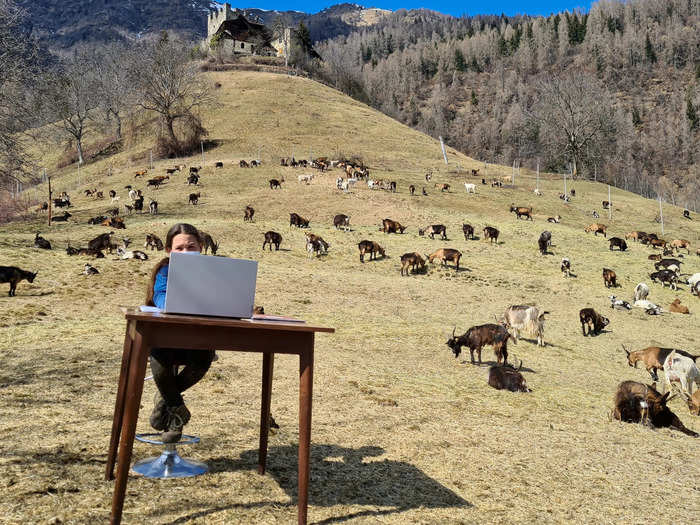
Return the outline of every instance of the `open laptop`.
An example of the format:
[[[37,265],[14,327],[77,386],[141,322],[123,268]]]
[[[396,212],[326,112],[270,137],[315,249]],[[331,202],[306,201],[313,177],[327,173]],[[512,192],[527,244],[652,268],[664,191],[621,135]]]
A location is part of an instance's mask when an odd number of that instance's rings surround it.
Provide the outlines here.
[[[183,253],[171,252],[170,259],[164,313],[170,313],[239,318],[252,318],[253,312],[258,262],[254,261],[202,255],[197,253]]]

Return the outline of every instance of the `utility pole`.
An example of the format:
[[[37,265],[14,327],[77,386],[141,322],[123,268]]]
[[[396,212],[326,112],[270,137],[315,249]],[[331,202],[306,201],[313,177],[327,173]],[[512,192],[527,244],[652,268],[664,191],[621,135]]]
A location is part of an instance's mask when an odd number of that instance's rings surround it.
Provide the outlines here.
[[[445,164],[448,165],[448,161],[445,148],[444,142],[442,136],[439,136],[440,143],[443,156]]]
[[[612,206],[613,208],[611,197],[611,188],[609,184],[608,186],[608,202],[609,216],[609,220],[612,220]]]
[[[205,158],[203,146],[203,142],[204,141],[200,140],[201,151],[202,159],[202,166],[204,166],[205,162]]]
[[[661,232],[663,236],[664,234],[664,224],[662,206],[661,195],[659,195],[659,208],[660,212],[661,228]]]
[[[537,165],[536,184],[536,188],[539,192],[539,181],[540,167],[539,158],[537,161]]]
[[[51,182],[51,178],[49,175],[48,180],[48,190],[49,194],[48,205],[48,224],[49,228],[51,226],[52,216],[52,195]]]

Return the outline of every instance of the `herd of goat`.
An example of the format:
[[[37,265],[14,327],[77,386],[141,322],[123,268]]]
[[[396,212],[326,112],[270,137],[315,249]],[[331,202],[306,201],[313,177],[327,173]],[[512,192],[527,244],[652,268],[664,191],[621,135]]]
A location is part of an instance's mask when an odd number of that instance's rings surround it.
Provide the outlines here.
[[[685,399],[692,414],[700,415],[700,373],[695,363],[699,357],[679,349],[652,347],[631,352],[624,347],[631,368],[642,362],[654,381],[658,380],[657,372],[663,370],[668,390],[665,394],[658,393],[656,386],[630,381],[619,383],[611,416],[621,421],[642,423],[657,427],[669,427],[693,436],[698,435],[685,427],[667,405],[672,387],[678,385],[679,394]],[[482,349],[487,345],[493,348],[498,362],[488,370],[488,384],[494,388],[518,392],[531,392],[522,373],[522,360],[518,368],[508,363],[508,342],[518,343],[521,332],[537,338],[537,346],[544,346],[544,325],[547,312],[529,305],[512,305],[497,322],[470,327],[463,335],[457,336],[454,329],[446,344],[457,359],[463,347],[469,348],[471,361],[475,365],[475,351],[480,366]],[[651,281],[676,290],[685,277],[691,293],[700,297],[700,274],[681,274],[680,249],[690,256],[690,242],[682,238],[668,242],[651,233],[632,231],[621,237],[609,237],[609,250],[628,251],[627,241],[632,240],[663,251],[649,255],[656,271],[649,274]],[[322,158],[310,161],[285,158],[279,162],[284,167],[311,167],[323,173],[333,168],[341,169],[344,175],[336,178],[338,190],[348,192],[360,181],[366,182],[368,188],[397,192],[397,182],[371,179],[369,169],[360,163]],[[82,248],[66,246],[67,256],[82,255],[104,258],[104,252],[115,253],[118,259],[148,260],[148,253],[140,250],[129,250],[130,240],[125,237],[119,245],[114,240],[114,231],[98,235]],[[400,276],[425,272],[427,263],[439,262],[459,270],[462,253],[455,248],[441,248],[431,253],[408,252],[400,256]],[[632,304],[611,294],[610,301],[612,309],[642,308],[650,315],[664,313],[662,308],[648,300],[649,288],[644,282],[636,286]],[[119,207],[120,196],[113,189],[107,192],[113,206],[104,215],[90,218],[88,223],[119,229],[126,229]],[[591,308],[582,308],[579,315],[583,336],[593,336],[601,333],[611,321]],[[32,284],[38,273],[0,265],[0,282],[10,283],[9,295],[14,297],[18,282],[25,280]],[[360,262],[387,257],[387,250],[374,240],[364,239],[358,243]],[[327,254],[331,244],[309,231],[305,235],[305,247],[309,257]],[[126,185],[129,204],[123,202],[124,216],[144,210],[144,196],[142,191]],[[441,223],[417,228],[417,235],[447,241],[447,227]],[[147,187],[156,190],[169,182],[175,173],[186,170],[186,165],[166,168],[166,174],[148,179]],[[385,234],[405,234],[407,226],[386,217],[378,229]],[[284,238],[279,232],[266,231],[261,249],[278,250]],[[536,243],[540,254],[547,255],[552,244],[552,232],[542,231]],[[509,210],[519,219],[533,221],[533,207],[512,205]],[[350,231],[350,216],[338,213],[333,219],[334,229]],[[289,227],[309,228],[310,220],[297,213],[290,213]],[[603,267],[603,281],[606,288],[618,287],[616,271]],[[145,238],[144,249],[163,250],[163,241],[150,232]],[[204,253],[216,254],[219,246],[209,234],[202,233]],[[199,186],[201,167],[192,166],[187,173],[185,184]],[[500,230],[486,225],[482,230],[484,240],[498,244]],[[593,222],[584,231],[607,237],[607,225]],[[70,197],[64,192],[51,203],[57,208],[71,208]],[[564,278],[573,277],[570,257],[562,257],[560,268]],[[39,249],[52,250],[51,242],[37,233],[33,244]],[[688,314],[690,310],[676,299],[667,311]],[[474,225],[462,224],[465,241],[474,240]],[[104,192],[96,188],[84,190],[85,197],[104,199]],[[255,214],[253,206],[245,206],[243,222],[252,222]],[[309,184],[316,178],[314,173],[298,175],[299,183]],[[87,262],[82,270],[85,275],[98,275],[99,270]],[[281,189],[285,178],[268,180],[270,189]],[[240,160],[239,168],[255,168],[261,162]],[[198,205],[201,192],[188,194],[187,203]],[[158,202],[150,198],[148,213],[158,214]],[[67,211],[52,220],[65,223],[72,216]],[[450,192],[450,184],[437,183],[433,186],[443,192]],[[476,193],[477,184],[465,183],[466,193]],[[559,197],[568,202],[577,195],[573,191]],[[547,218],[549,223],[560,223],[561,216]],[[135,172],[135,178],[147,176],[148,170]],[[493,180],[491,186],[502,186],[502,180]],[[214,168],[224,168],[223,162],[215,162]],[[38,209],[46,210],[50,207],[47,201]],[[415,195],[415,185],[410,185],[409,194]],[[431,181],[432,173],[425,175],[426,182]],[[613,204],[603,200],[603,209]],[[478,176],[479,170],[472,170],[472,176]],[[683,217],[690,219],[687,209]],[[424,185],[421,193],[428,195]],[[534,193],[542,196],[538,188]]]

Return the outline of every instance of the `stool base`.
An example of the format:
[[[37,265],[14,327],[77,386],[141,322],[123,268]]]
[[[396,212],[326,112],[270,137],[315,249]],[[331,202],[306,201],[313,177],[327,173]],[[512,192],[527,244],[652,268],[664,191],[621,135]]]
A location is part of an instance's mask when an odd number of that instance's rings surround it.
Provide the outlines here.
[[[194,460],[188,460],[179,456],[176,448],[176,444],[163,444],[165,448],[160,456],[148,458],[137,462],[132,466],[132,470],[136,473],[148,478],[154,478],[163,479],[189,477],[197,476],[208,472],[208,467],[205,463]],[[179,444],[196,443],[200,439],[190,436],[183,436],[183,440]],[[139,435],[136,439],[146,442],[156,444],[161,444],[145,438],[151,435]]]

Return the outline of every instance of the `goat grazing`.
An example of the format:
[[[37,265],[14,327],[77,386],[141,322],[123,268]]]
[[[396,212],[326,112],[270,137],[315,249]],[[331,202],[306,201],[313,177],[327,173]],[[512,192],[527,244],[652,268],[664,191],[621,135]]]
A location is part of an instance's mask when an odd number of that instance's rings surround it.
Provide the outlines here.
[[[23,280],[28,280],[26,281],[32,284],[38,272],[31,272],[23,270],[17,267],[0,266],[0,283],[9,283],[10,287],[8,296],[12,297],[16,295],[16,288],[18,283]]]
[[[638,283],[634,290],[634,302],[636,302],[647,298],[650,290],[648,286],[644,283]]]
[[[590,335],[598,335],[609,323],[609,319],[599,314],[592,308],[585,308],[580,310],[579,315],[583,336]],[[588,326],[588,334],[586,334],[586,326]]]
[[[532,215],[532,211],[533,211],[532,207],[516,207],[513,203],[510,207],[510,212],[515,213],[518,219],[525,217],[525,219],[533,220]]]
[[[188,199],[188,204],[197,205],[200,197],[201,197],[201,192],[197,192],[199,193],[190,193]]]
[[[648,347],[640,350],[630,351],[622,344],[622,347],[626,354],[628,359],[628,364],[630,367],[637,368],[637,363],[642,362],[645,368],[655,382],[658,380],[657,370],[662,370],[665,360],[674,350],[678,354],[686,357],[694,361],[700,357],[678,349],[666,348],[655,346]]]
[[[248,205],[244,210],[244,222],[252,222],[255,211],[252,207]]]
[[[436,258],[441,261],[443,266],[447,266],[448,261],[453,263],[456,270],[459,270],[459,264],[462,254],[461,252],[455,249],[443,248],[437,250],[431,254],[426,256],[431,265]]]
[[[607,226],[603,224],[595,223],[593,223],[586,227],[584,230],[586,233],[593,232],[596,237],[598,233],[602,233],[606,238],[607,236]]]
[[[489,345],[493,347],[497,360],[498,364],[507,364],[507,344],[509,337],[517,343],[513,337],[503,325],[491,323],[472,327],[463,335],[456,337],[454,328],[452,335],[445,344],[451,349],[456,359],[461,353],[462,346],[469,347],[470,353],[471,363],[475,364],[474,353],[476,350],[478,358],[478,365],[482,364],[481,352],[483,347]]]
[[[551,232],[547,231],[543,231],[540,236],[538,240],[538,244],[539,250],[542,255],[547,255],[548,251],[548,248],[551,244]]]
[[[334,216],[333,223],[335,228],[338,229],[342,228],[346,231],[350,231],[350,217],[344,214],[339,214]]]
[[[510,331],[516,344],[520,336],[520,332],[523,331],[529,335],[537,337],[537,345],[544,347],[544,327],[545,315],[550,313],[547,311],[539,312],[538,308],[533,306],[521,305],[511,305],[505,312],[500,322]]]
[[[214,241],[210,234],[205,232],[201,232],[202,247],[204,248],[204,253],[207,254],[208,250],[211,249],[213,255],[216,255],[219,247],[219,243],[214,242]]]
[[[146,234],[145,242],[144,244],[144,248],[149,248],[152,250],[163,251],[164,247],[162,240],[157,236],[153,234]]]
[[[499,232],[496,228],[488,226],[486,226],[483,230],[485,240],[489,239],[491,243],[495,243],[498,244],[498,240]]]
[[[365,254],[369,253],[369,259],[370,261],[377,258],[377,254],[379,254],[383,257],[385,257],[385,250],[377,243],[373,241],[367,240],[363,240],[358,244],[358,248],[360,253],[360,262],[363,263]]]
[[[474,240],[474,229],[472,225],[468,224],[463,224],[462,228],[465,239],[466,240],[470,239]]]
[[[677,291],[678,275],[672,270],[667,269],[651,273],[649,276],[653,283],[657,281],[664,287],[668,282],[670,288]]]
[[[674,349],[664,360],[663,368],[668,389],[670,391],[673,383],[679,383],[681,392],[687,396],[691,396],[693,383],[700,389],[700,372],[695,364],[694,359],[680,354]]]
[[[561,262],[560,269],[564,277],[571,277],[571,264],[569,258],[564,257]]]
[[[609,250],[612,252],[614,247],[617,247],[619,251],[625,251],[627,250],[627,246],[626,241],[618,237],[612,237],[608,240],[609,242]]]
[[[290,213],[290,226],[295,226],[299,228],[309,228],[309,220],[308,220],[301,216],[296,213]]]
[[[406,227],[402,225],[398,222],[390,219],[382,219],[382,225],[379,230],[385,233],[399,233],[403,234],[406,229]]]
[[[422,271],[425,267],[425,261],[419,253],[415,252],[410,252],[402,255],[400,259],[401,263],[401,276],[405,275],[409,277],[409,269],[415,274],[419,266]]]
[[[418,232],[419,236],[423,236],[427,234],[432,240],[436,234],[441,236],[441,240],[447,240],[446,233],[446,227],[440,223],[436,225],[430,225],[423,229],[419,229]]]

